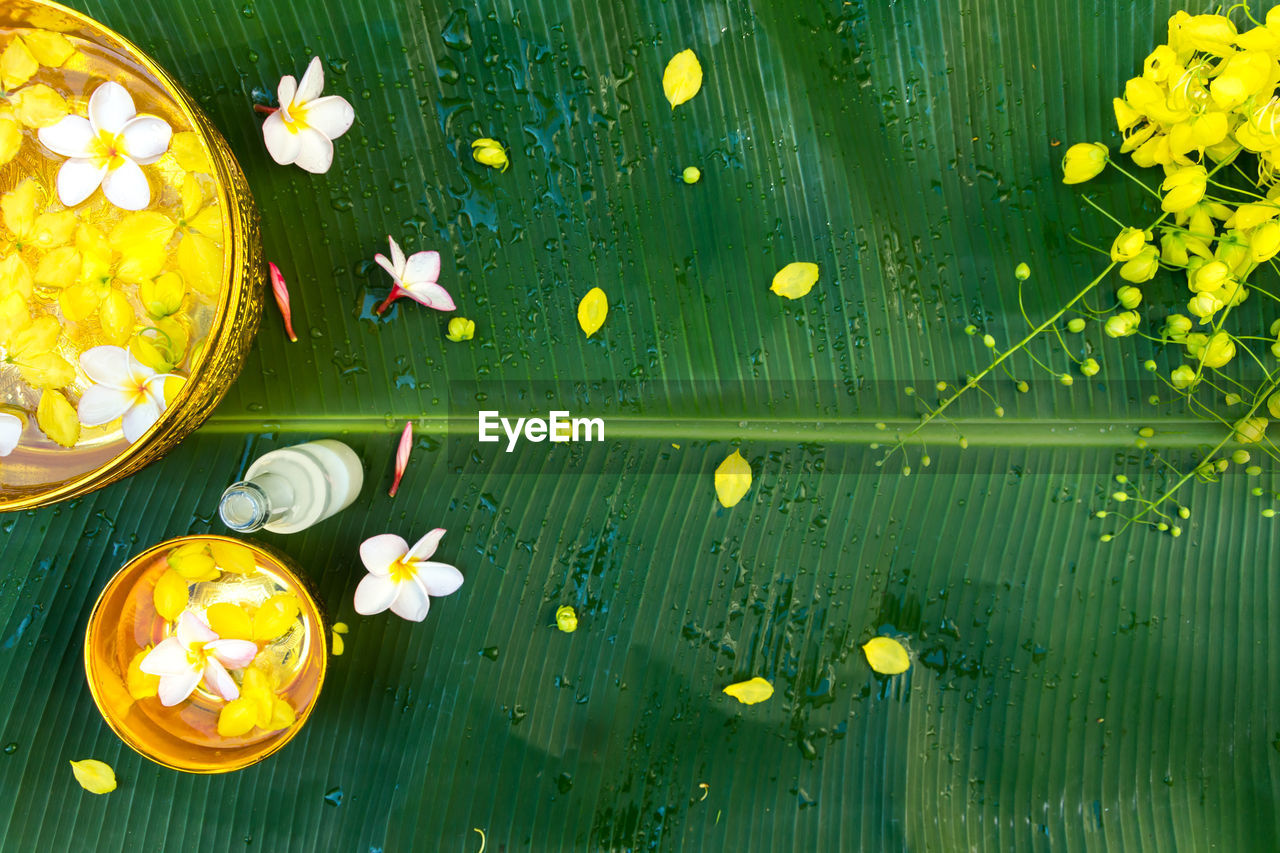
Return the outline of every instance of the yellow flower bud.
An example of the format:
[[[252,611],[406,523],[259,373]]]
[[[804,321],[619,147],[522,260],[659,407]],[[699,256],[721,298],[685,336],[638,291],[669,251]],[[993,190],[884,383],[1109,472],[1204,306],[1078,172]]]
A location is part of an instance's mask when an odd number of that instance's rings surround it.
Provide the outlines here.
[[[1249,239],[1250,254],[1251,260],[1257,263],[1262,263],[1274,257],[1280,250],[1280,222],[1271,219],[1255,228]]]
[[[1121,286],[1117,292],[1117,297],[1120,303],[1124,308],[1129,309],[1135,308],[1141,303],[1142,297],[1142,293],[1139,288],[1131,286]]]
[[[1117,236],[1113,242],[1110,255],[1112,261],[1127,261],[1136,257],[1146,246],[1146,233],[1140,229],[1129,227],[1125,227]]]
[[[1280,391],[1277,391],[1269,396],[1266,403],[1268,410],[1273,417],[1280,418]]]
[[[1063,184],[1074,184],[1088,181],[1102,172],[1107,163],[1108,147],[1101,143],[1078,143],[1067,150],[1062,161],[1063,177]]]
[[[1124,132],[1139,122],[1142,118],[1142,114],[1130,106],[1128,102],[1121,98],[1113,98],[1113,108],[1117,124],[1117,128],[1120,132]]]
[[[1227,284],[1230,277],[1230,268],[1224,261],[1216,260],[1205,264],[1196,269],[1190,281],[1190,286],[1194,291],[1203,293],[1217,291]]]
[[[1185,365],[1181,365],[1173,370],[1171,376],[1171,381],[1175,388],[1180,389],[1185,389],[1195,384],[1196,380],[1195,370],[1189,366]]]
[[[1210,336],[1201,353],[1200,358],[1203,364],[1208,367],[1215,368],[1223,367],[1233,359],[1236,353],[1236,348],[1234,342],[1226,332],[1218,332]]]
[[[1140,317],[1136,311],[1126,311],[1114,315],[1108,318],[1104,326],[1104,332],[1109,336],[1115,338],[1127,337],[1136,333],[1140,322]]]
[[[1173,161],[1168,135],[1161,134],[1153,137],[1133,151],[1132,156],[1134,163],[1145,169],[1156,165],[1170,165]]]
[[[1226,223],[1229,227],[1246,231],[1274,218],[1280,212],[1280,208],[1273,203],[1266,202],[1262,203],[1249,203],[1241,205]]]
[[[1097,361],[1092,358],[1087,358],[1081,365],[1080,371],[1086,376],[1091,377],[1095,375],[1100,371],[1100,367]]]
[[[1193,166],[1179,169],[1168,176],[1161,184],[1161,188],[1165,193],[1161,202],[1162,211],[1175,213],[1183,211],[1200,202],[1204,197],[1207,187],[1207,172],[1204,166]]]
[[[1076,333],[1082,332],[1086,326],[1086,321],[1082,318],[1072,318],[1067,324],[1067,328],[1069,332]]]
[[[470,340],[474,337],[475,326],[475,322],[463,317],[454,317],[449,321],[447,329],[446,338],[451,341],[458,342]]]
[[[1169,44],[1180,56],[1185,52],[1200,51],[1220,56],[1226,55],[1232,51],[1232,44],[1237,34],[1236,25],[1223,15],[1190,15],[1180,11],[1169,20]]]
[[[509,165],[509,161],[507,151],[499,141],[489,138],[479,138],[472,143],[472,154],[475,161],[483,165],[505,172]]]
[[[577,630],[578,624],[578,619],[575,611],[573,607],[566,605],[558,608],[555,614],[556,625],[559,630],[566,633],[571,633]]]
[[[1188,302],[1188,311],[1203,321],[1211,317],[1225,306],[1222,300],[1212,293],[1199,293]]]
[[[1161,336],[1171,340],[1177,341],[1191,331],[1193,324],[1189,317],[1179,314],[1174,314],[1167,317],[1165,324],[1161,331]]]
[[[1234,439],[1241,443],[1256,443],[1262,440],[1269,422],[1266,417],[1248,417],[1240,420],[1234,426]]]
[[[1122,265],[1119,272],[1121,278],[1136,283],[1146,282],[1153,278],[1159,270],[1159,253],[1154,245],[1147,245],[1137,256],[1129,260]],[[1127,287],[1122,287],[1121,291],[1135,291],[1140,302],[1141,295],[1137,288]],[[1133,305],[1125,304],[1126,308],[1136,307],[1138,303],[1136,300]]]
[[[701,177],[701,171],[697,167],[691,166],[685,168],[682,173],[682,179],[684,183],[692,185],[698,182]]]

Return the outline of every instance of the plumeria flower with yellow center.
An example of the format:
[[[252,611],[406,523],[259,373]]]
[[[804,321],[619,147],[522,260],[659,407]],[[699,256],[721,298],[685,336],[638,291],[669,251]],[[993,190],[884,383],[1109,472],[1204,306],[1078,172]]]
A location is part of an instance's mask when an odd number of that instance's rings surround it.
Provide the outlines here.
[[[157,162],[168,148],[172,134],[170,126],[157,116],[137,114],[132,98],[124,87],[115,82],[106,82],[96,88],[88,101],[88,117],[70,115],[38,132],[39,142],[56,154],[68,158],[59,169],[57,180],[59,200],[69,208],[89,198],[101,185],[104,195],[111,204],[124,210],[137,211],[148,206],[151,196],[150,186],[141,166]]]
[[[175,635],[162,641],[141,661],[140,668],[143,673],[159,676],[158,696],[162,705],[169,707],[186,700],[203,680],[206,687],[228,701],[237,699],[241,692],[228,670],[247,668],[258,652],[257,644],[247,640],[223,639],[199,616],[188,610],[182,612],[177,621]]]
[[[123,347],[104,345],[91,348],[80,354],[80,364],[92,383],[81,396],[78,408],[79,420],[86,426],[100,426],[121,417],[124,437],[131,443],[137,441],[157,421],[167,405],[166,382],[180,377],[159,373],[142,363]]]
[[[324,84],[324,72],[320,57],[313,57],[300,82],[288,74],[280,80],[277,93],[280,106],[274,110],[267,108],[270,113],[263,126],[264,141],[269,153],[276,163],[283,165],[294,164],[313,174],[326,173],[331,166],[334,154],[332,141],[344,135],[354,122],[354,111],[348,100],[336,95],[320,97]]]
[[[18,416],[9,412],[0,412],[0,457],[8,456],[17,446],[25,427],[24,421]]]
[[[455,566],[429,560],[446,531],[438,528],[429,532],[411,548],[402,537],[392,534],[382,534],[364,541],[360,547],[360,557],[368,573],[356,589],[354,603],[356,612],[366,616],[390,610],[408,621],[421,622],[429,611],[429,596],[445,596],[454,592],[462,585],[464,578]]]
[[[440,254],[435,251],[421,251],[407,257],[393,238],[389,236],[391,257],[375,254],[375,262],[393,278],[393,289],[387,298],[376,309],[376,314],[382,314],[396,299],[406,296],[430,308],[442,311],[455,311],[455,305],[449,293],[437,283],[441,267]]]

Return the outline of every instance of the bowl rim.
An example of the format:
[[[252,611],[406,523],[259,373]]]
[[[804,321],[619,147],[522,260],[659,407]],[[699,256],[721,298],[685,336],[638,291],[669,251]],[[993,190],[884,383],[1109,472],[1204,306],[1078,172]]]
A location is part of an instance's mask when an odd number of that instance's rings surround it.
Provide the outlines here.
[[[161,541],[132,556],[112,575],[99,594],[91,610],[85,629],[83,660],[88,688],[101,717],[121,740],[137,753],[160,766],[186,773],[212,775],[237,771],[261,762],[277,752],[294,739],[311,715],[320,699],[329,663],[329,623],[323,608],[312,592],[310,584],[291,559],[276,549],[257,541],[210,533],[206,534],[186,534]],[[101,609],[108,595],[132,566],[162,550],[167,550],[186,542],[210,540],[228,542],[250,548],[271,558],[295,581],[306,604],[316,617],[320,638],[320,666],[314,696],[293,725],[261,752],[228,762],[224,765],[193,767],[160,759],[122,727],[108,710],[95,676],[95,670],[90,639],[99,618]]]
[[[57,485],[20,491],[7,496],[0,492],[0,512],[36,508],[90,492],[113,481],[111,475],[116,472],[135,473],[146,462],[138,463],[151,450],[153,439],[179,422],[197,391],[197,378],[213,364],[214,344],[224,342],[233,313],[232,308],[239,300],[246,285],[244,269],[247,259],[243,244],[246,229],[238,216],[233,215],[235,177],[210,133],[219,133],[179,83],[132,41],[86,14],[51,0],[11,0],[13,7],[43,8],[66,17],[78,27],[101,38],[108,47],[125,55],[154,78],[207,148],[214,169],[226,243],[223,254],[224,269],[220,297],[197,363],[190,371],[176,398],[144,434],[102,463]]]

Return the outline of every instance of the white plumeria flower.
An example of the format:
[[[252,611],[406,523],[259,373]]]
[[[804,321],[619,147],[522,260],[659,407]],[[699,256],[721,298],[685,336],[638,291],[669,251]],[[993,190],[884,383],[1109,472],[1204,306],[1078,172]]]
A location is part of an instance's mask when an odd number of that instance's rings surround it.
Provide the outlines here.
[[[163,383],[170,378],[179,378],[172,374],[161,374],[137,360],[128,350],[117,346],[103,345],[85,350],[80,357],[81,366],[93,384],[86,389],[78,404],[78,417],[84,426],[100,426],[120,417],[125,438],[131,443],[137,441],[159,418],[166,406]]]
[[[375,313],[382,314],[395,299],[406,296],[430,308],[442,311],[455,311],[455,305],[450,295],[438,282],[441,266],[440,254],[435,251],[420,251],[407,258],[393,237],[388,236],[391,255],[390,259],[380,253],[375,255],[375,262],[391,276],[394,282],[392,292],[377,308]]]
[[[88,118],[70,114],[53,125],[38,130],[38,138],[43,145],[55,153],[68,158],[59,169],[57,180],[59,200],[67,207],[75,206],[87,199],[101,186],[107,199],[116,207],[132,211],[141,210],[150,203],[150,186],[140,166],[157,162],[168,148],[172,134],[171,128],[164,120],[152,115],[138,115],[128,91],[117,82],[105,82],[94,91],[88,102]]]
[[[0,457],[8,456],[17,446],[25,426],[23,420],[14,414],[0,411]]]
[[[281,78],[278,88],[279,108],[270,114],[263,125],[264,142],[272,158],[280,165],[294,164],[309,172],[318,174],[327,172],[331,166],[334,152],[332,141],[343,135],[354,123],[354,111],[350,103],[340,96],[319,97],[324,87],[324,74],[320,57],[313,57],[300,82],[289,74]]]
[[[174,636],[165,639],[143,658],[139,665],[142,672],[159,676],[158,696],[163,706],[173,706],[185,700],[201,682],[228,701],[239,698],[239,689],[228,670],[247,667],[258,653],[258,647],[252,641],[220,638],[201,617],[188,610],[179,615]]]
[[[382,534],[364,541],[360,547],[360,557],[369,574],[358,585],[354,599],[355,611],[363,615],[372,615],[389,609],[408,621],[421,622],[429,611],[429,596],[444,596],[453,593],[462,585],[464,578],[456,567],[430,560],[446,530],[437,528],[429,532],[411,548],[402,537],[392,534]]]

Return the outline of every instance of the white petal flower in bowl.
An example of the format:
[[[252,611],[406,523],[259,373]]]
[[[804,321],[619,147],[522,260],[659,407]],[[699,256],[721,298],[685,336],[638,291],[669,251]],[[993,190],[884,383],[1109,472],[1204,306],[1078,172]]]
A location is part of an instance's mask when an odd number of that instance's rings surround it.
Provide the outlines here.
[[[391,258],[376,253],[374,260],[393,278],[393,287],[389,296],[376,309],[375,313],[382,314],[395,299],[406,296],[430,308],[442,311],[455,311],[455,305],[450,295],[438,282],[441,266],[440,254],[435,251],[420,251],[406,258],[401,248],[392,237],[388,236]]]
[[[283,165],[294,164],[309,172],[318,174],[327,172],[332,164],[334,153],[332,141],[345,133],[354,123],[354,111],[350,103],[340,96],[320,96],[324,86],[324,74],[320,57],[313,57],[300,82],[290,75],[283,76],[278,86],[279,108],[271,112],[263,126],[264,143],[276,163]]]
[[[438,528],[432,530],[411,548],[402,537],[392,534],[377,535],[363,542],[360,547],[360,557],[369,574],[360,582],[355,593],[354,608],[358,614],[372,615],[389,609],[408,621],[421,622],[429,611],[429,596],[445,596],[454,592],[462,585],[464,578],[455,566],[429,561],[446,531]]]
[[[184,701],[202,681],[229,702],[239,697],[239,688],[227,669],[241,669],[249,666],[259,649],[252,641],[220,638],[201,617],[188,610],[182,612],[177,621],[175,635],[160,642],[140,661],[140,669],[146,673],[159,676],[158,695],[162,705],[169,707]]]
[[[168,148],[173,131],[165,121],[153,115],[138,115],[128,91],[118,83],[107,82],[98,86],[89,98],[87,118],[70,114],[53,125],[38,130],[40,143],[56,154],[68,158],[59,169],[57,180],[59,200],[69,208],[86,200],[101,186],[108,201],[118,208],[134,211],[147,207],[151,197],[149,183],[141,167],[158,161]]]
[[[0,412],[0,457],[8,456],[16,448],[24,429],[24,424],[21,418],[11,413],[5,412]]]
[[[120,417],[125,438],[131,443],[137,441],[159,418],[165,408],[164,383],[174,374],[162,374],[143,364],[124,348],[104,345],[91,348],[80,354],[80,364],[93,384],[86,389],[79,402],[78,413],[81,423],[86,426],[100,426]]]

